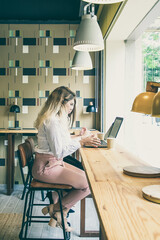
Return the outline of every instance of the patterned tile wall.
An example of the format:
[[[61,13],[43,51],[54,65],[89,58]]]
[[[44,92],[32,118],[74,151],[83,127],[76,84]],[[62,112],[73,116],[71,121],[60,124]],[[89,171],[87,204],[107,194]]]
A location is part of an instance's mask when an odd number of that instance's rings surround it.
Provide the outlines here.
[[[90,100],[94,101],[95,95],[95,69],[87,71],[75,71],[70,68],[75,51],[73,49],[74,39],[78,25],[60,24],[0,24],[0,106],[0,128],[14,127],[14,113],[9,112],[10,106],[16,102],[20,107],[20,113],[16,114],[18,115],[19,126],[23,128],[32,128],[37,115],[50,92],[62,85],[70,87],[76,94],[77,98],[77,118],[74,127],[80,127],[85,126],[88,128],[93,128],[94,121],[93,114],[86,113],[86,107]],[[4,144],[5,136],[1,136],[1,143],[0,164],[0,183],[4,182],[1,177],[6,174],[1,174],[6,164],[6,150]],[[94,56],[92,53],[91,57],[94,65]]]

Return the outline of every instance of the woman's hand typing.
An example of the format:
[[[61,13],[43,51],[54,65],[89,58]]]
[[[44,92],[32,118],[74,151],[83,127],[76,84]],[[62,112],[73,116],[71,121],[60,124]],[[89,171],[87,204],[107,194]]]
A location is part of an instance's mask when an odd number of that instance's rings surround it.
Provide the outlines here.
[[[82,135],[84,136],[82,136],[80,141],[81,145],[82,146],[86,145],[86,144],[94,147],[98,147],[100,144],[101,143],[99,138],[98,138],[93,134],[92,134],[88,136]]]

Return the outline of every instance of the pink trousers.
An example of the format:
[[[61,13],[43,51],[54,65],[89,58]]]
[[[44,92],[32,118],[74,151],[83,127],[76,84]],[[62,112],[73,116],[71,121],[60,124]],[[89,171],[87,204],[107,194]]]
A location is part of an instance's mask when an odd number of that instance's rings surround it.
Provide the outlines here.
[[[71,165],[67,163],[63,162],[63,159],[58,160],[53,156],[48,154],[44,154],[36,153],[36,155],[34,163],[32,170],[32,174],[34,178],[40,181],[46,182],[50,183],[65,184],[71,185],[74,188],[68,192],[62,199],[62,205],[67,208],[71,208],[74,205],[80,200],[84,198],[91,193],[90,192],[90,191],[85,173],[84,171]]]

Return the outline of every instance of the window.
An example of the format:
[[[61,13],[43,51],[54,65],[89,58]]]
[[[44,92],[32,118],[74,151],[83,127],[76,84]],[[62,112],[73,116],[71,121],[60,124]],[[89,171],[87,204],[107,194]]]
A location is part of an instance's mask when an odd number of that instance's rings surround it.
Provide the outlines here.
[[[158,18],[143,32],[139,38],[134,41],[130,41],[126,43],[128,55],[128,59],[132,60],[134,52],[134,60],[135,64],[134,69],[132,73],[135,75],[130,84],[135,87],[135,93],[134,98],[132,95],[132,104],[135,97],[140,93],[146,91],[146,85],[148,81],[160,82],[160,33],[158,30],[160,27],[160,18]],[[128,148],[136,154],[143,160],[153,166],[160,167],[159,154],[160,130],[160,119],[149,116],[151,115],[147,115],[136,113],[132,113],[126,112],[126,116],[130,116],[128,127],[126,130],[127,133],[125,137],[126,139],[126,144],[128,144]],[[131,48],[129,48],[132,44],[132,51],[130,51]],[[130,88],[129,84],[127,88]],[[133,130],[129,130],[133,128]]]
[[[160,18],[157,18],[153,24],[149,26],[147,30],[142,34],[142,40],[143,60],[143,71],[144,87],[145,89],[147,81],[151,81],[158,82],[160,81],[160,31],[159,33],[160,25]]]

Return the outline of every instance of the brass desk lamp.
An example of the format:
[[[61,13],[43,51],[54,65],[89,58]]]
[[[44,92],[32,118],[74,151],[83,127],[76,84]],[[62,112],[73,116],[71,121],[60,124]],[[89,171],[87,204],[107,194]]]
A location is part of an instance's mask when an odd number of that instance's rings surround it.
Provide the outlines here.
[[[93,102],[89,102],[89,104],[86,109],[86,112],[96,112],[95,106],[94,106]]]
[[[160,117],[160,92],[158,92],[158,88],[160,87],[160,83],[156,82],[148,82],[147,81],[146,92],[139,94],[135,99],[133,103],[132,110],[130,111],[146,114],[151,114],[151,116],[156,117]]]
[[[135,99],[133,103],[132,110],[134,112],[136,112],[145,114],[149,114],[154,117],[160,117],[160,92],[158,92],[158,88],[160,88],[160,83],[156,82],[147,82],[146,91],[146,92],[139,94]],[[160,203],[160,185],[149,185],[151,186],[147,186],[142,189],[143,195],[143,197],[150,201],[158,203]],[[160,168],[157,168],[149,166],[150,167],[144,166],[138,166],[140,171],[136,173],[138,177],[138,173],[142,173],[141,177],[160,177]],[[127,174],[127,166],[125,170],[125,167],[123,172]],[[128,175],[134,176],[134,172],[133,175],[132,175],[132,169]],[[146,173],[143,175],[144,171]]]
[[[19,125],[19,121],[17,121],[17,113],[20,113],[20,107],[17,105],[12,105],[10,108],[10,112],[14,112],[15,114],[15,118],[14,127],[12,128],[8,128],[11,129],[17,129],[15,130],[20,129]]]

